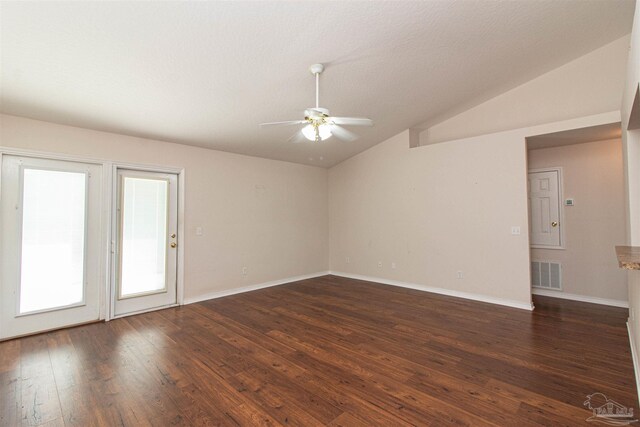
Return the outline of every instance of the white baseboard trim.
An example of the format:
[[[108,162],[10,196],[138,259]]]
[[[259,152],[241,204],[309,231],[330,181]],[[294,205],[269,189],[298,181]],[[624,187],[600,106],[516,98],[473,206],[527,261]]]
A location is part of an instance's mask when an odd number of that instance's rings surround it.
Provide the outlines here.
[[[307,279],[323,276],[330,274],[329,270],[310,274],[280,279],[242,287],[213,292],[186,298],[184,300],[184,305],[190,304],[207,300],[219,298],[236,294],[248,292],[261,289],[280,285]]]
[[[611,306],[624,308],[628,308],[629,306],[627,301],[608,299],[603,298],[586,296],[574,294],[565,293],[560,291],[556,291],[541,289],[532,288],[532,294],[538,295],[584,302]]]
[[[417,284],[398,281],[354,274],[332,271],[331,270],[330,274],[342,277],[367,281],[417,290],[460,298],[494,304],[531,311],[534,308],[532,303],[527,304],[518,301],[492,297],[484,295],[433,287]]]
[[[629,343],[630,343],[632,359],[633,363],[635,380],[638,396],[639,402],[640,404],[640,366],[638,360],[638,355],[636,352],[635,340],[634,340],[632,328],[628,320],[627,323],[627,327],[629,338]]]

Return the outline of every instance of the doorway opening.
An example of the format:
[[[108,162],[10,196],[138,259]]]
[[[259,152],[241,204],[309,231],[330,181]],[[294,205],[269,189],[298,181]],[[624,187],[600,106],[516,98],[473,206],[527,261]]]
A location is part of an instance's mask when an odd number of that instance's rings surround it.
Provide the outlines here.
[[[618,306],[627,306],[627,291],[626,276],[617,266],[614,247],[625,239],[624,175],[620,122],[528,137],[526,141],[527,146],[531,288],[533,294]]]

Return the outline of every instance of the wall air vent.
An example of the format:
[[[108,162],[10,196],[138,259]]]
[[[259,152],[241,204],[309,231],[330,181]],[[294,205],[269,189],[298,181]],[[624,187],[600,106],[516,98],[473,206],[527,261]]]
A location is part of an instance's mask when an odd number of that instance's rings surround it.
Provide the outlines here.
[[[532,287],[537,288],[555,290],[562,290],[561,273],[561,264],[557,262],[535,261],[531,261],[531,281]]]

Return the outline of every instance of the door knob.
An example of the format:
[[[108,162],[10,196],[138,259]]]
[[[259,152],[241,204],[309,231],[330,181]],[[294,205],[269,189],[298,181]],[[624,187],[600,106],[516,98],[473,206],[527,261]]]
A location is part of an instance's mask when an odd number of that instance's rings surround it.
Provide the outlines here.
[[[557,227],[558,223],[559,222],[554,221],[551,223],[552,227]]]
[[[171,242],[170,247],[172,248],[176,248],[177,244],[175,242]]]

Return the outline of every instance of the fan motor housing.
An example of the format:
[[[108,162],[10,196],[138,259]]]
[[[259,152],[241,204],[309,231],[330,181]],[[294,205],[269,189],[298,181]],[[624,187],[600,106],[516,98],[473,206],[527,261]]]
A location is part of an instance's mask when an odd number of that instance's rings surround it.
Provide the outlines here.
[[[317,117],[322,115],[326,116],[329,116],[329,110],[325,108],[319,108],[313,107],[305,110],[305,117],[312,117],[310,118]]]

